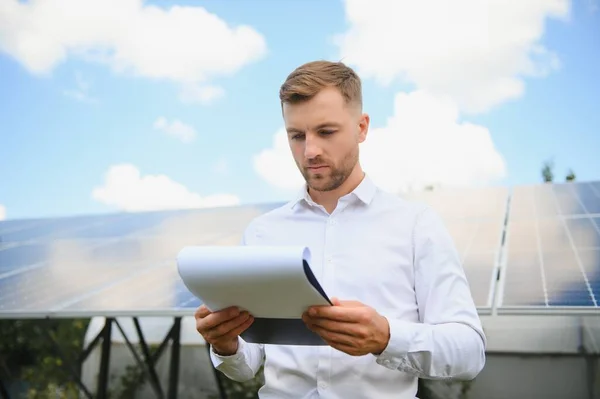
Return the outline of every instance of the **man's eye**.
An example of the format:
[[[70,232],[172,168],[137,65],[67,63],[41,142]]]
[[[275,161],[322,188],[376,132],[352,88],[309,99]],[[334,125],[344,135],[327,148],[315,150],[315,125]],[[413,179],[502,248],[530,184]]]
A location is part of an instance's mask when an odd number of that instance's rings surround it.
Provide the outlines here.
[[[330,135],[334,133],[336,131],[332,131],[329,130],[325,131],[321,131],[321,134],[324,135]]]
[[[294,140],[298,140],[303,138],[304,136],[300,134],[296,135],[293,135],[292,138]]]

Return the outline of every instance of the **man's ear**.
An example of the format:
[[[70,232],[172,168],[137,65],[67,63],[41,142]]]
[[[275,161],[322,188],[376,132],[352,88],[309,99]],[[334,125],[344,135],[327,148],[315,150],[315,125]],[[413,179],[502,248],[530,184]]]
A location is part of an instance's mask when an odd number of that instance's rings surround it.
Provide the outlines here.
[[[370,118],[369,114],[363,113],[360,118],[359,120],[358,129],[358,139],[359,143],[361,143],[365,141],[367,136],[370,122]]]

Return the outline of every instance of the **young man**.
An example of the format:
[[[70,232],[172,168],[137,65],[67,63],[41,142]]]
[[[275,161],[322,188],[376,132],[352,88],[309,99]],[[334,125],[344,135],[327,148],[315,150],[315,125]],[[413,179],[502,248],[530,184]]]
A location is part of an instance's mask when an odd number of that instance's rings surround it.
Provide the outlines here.
[[[248,245],[299,245],[310,247],[312,268],[326,291],[335,297],[334,306],[311,308],[302,317],[307,326],[322,337],[329,345],[310,347],[249,344],[238,336],[253,323],[252,316],[232,308],[212,313],[203,306],[196,311],[197,330],[211,346],[211,355],[214,366],[230,378],[241,382],[252,378],[263,363],[266,383],[259,392],[260,398],[416,398],[418,378],[443,379],[473,379],[484,367],[486,341],[457,252],[439,217],[427,206],[409,202],[379,189],[363,171],[359,161],[359,145],[366,139],[369,126],[369,116],[363,112],[361,81],[354,71],[341,63],[318,61],[302,65],[289,75],[280,90],[283,117],[292,155],[306,182],[305,187],[293,201],[252,221],[245,232],[243,242]]]

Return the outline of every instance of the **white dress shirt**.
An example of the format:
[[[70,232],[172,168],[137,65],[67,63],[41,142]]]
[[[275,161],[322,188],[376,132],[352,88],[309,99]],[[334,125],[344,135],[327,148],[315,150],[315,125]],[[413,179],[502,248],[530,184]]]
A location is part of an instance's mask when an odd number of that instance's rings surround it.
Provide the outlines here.
[[[311,252],[311,268],[328,295],[343,300],[356,300],[372,307],[388,318],[391,336],[387,348],[379,355],[350,356],[329,346],[284,346],[251,344],[240,338],[238,352],[230,356],[218,356],[211,349],[211,358],[214,366],[231,379],[241,381],[252,379],[264,363],[265,384],[259,391],[260,398],[339,398],[343,399],[376,398],[412,399],[416,397],[418,378],[441,379],[473,379],[484,367],[486,341],[462,266],[452,240],[438,215],[426,205],[408,201],[379,189],[366,175],[359,186],[351,193],[341,198],[331,215],[321,206],[312,201],[305,188],[295,200],[254,219],[245,231],[243,241],[244,245],[299,245],[309,247]]]

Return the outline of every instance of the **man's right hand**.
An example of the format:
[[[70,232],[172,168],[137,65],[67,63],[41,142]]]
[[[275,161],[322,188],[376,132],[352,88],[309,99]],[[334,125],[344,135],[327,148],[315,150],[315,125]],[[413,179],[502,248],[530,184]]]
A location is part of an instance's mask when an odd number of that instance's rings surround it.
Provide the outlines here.
[[[216,353],[223,356],[227,356],[235,354],[238,349],[238,336],[250,326],[254,318],[245,311],[241,312],[237,307],[231,307],[216,312],[212,312],[204,305],[202,305],[195,311],[196,329],[211,346]]]

